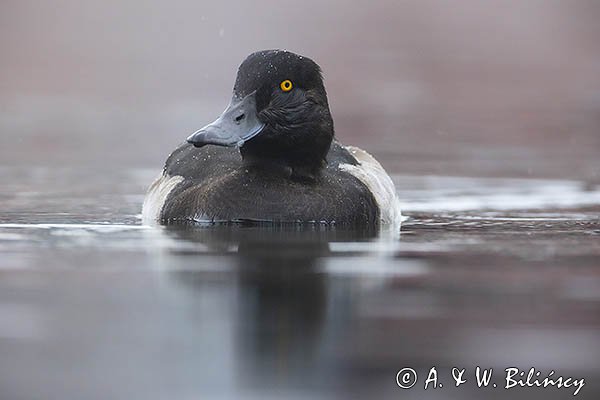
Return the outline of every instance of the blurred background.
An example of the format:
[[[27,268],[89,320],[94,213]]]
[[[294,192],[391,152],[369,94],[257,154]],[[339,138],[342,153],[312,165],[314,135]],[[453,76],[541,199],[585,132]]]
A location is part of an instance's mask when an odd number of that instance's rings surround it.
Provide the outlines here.
[[[3,0],[0,6],[0,158],[3,164],[40,164],[90,166],[161,166],[167,154],[190,133],[218,115],[228,102],[238,65],[250,52],[268,48],[283,48],[309,56],[323,67],[338,138],[345,143],[362,146],[384,160],[387,168],[403,173],[501,176],[566,177],[598,181],[600,140],[600,3],[596,1],[511,1],[490,3],[483,1],[382,1],[348,3],[340,1],[179,1],[167,2],[128,0],[85,1],[71,0],[43,1]]]
[[[297,398],[562,399],[572,397],[572,389],[477,389],[473,381],[454,390],[450,376],[451,367],[467,368],[470,379],[476,366],[495,369],[497,376],[511,366],[586,379],[578,399],[600,399],[600,1],[519,0],[497,1],[285,1],[0,0],[0,399],[292,399]],[[392,175],[406,217],[399,235],[312,227],[287,229],[229,226],[189,229],[142,226],[139,218],[145,191],[171,151],[191,133],[216,117],[228,103],[238,66],[249,53],[266,48],[284,48],[313,58],[323,69],[338,140],[371,151]],[[417,369],[421,381],[413,390],[401,391],[393,378],[404,366]],[[444,390],[421,390],[425,375],[431,366],[438,367]]]

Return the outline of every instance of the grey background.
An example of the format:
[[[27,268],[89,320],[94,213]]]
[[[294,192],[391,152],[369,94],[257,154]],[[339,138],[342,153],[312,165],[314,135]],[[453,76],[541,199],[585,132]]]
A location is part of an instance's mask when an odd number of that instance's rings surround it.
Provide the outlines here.
[[[0,10],[0,163],[4,165],[63,165],[96,168],[127,166],[160,168],[167,154],[192,131],[213,119],[227,105],[237,67],[247,54],[263,48],[284,48],[312,57],[323,67],[339,140],[363,147],[378,156],[393,173],[505,176],[566,177],[597,181],[599,176],[600,124],[600,2],[590,1],[376,1],[370,2],[274,1],[230,2],[109,0],[100,2],[67,0],[47,2],[2,0]]]

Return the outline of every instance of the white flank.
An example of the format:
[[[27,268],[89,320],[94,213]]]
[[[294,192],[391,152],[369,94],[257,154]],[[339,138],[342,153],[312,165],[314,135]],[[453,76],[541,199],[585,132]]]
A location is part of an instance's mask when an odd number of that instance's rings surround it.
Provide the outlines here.
[[[168,195],[178,184],[185,179],[181,176],[170,176],[161,173],[161,174],[150,186],[145,197],[142,210],[142,224],[153,224],[157,222],[160,217],[160,214]]]
[[[380,210],[381,222],[384,225],[388,225],[393,228],[400,227],[402,219],[399,201],[393,181],[377,160],[367,152],[359,148],[351,146],[345,147],[358,161],[360,165],[340,164],[338,168],[353,175],[366,185],[372,193]]]

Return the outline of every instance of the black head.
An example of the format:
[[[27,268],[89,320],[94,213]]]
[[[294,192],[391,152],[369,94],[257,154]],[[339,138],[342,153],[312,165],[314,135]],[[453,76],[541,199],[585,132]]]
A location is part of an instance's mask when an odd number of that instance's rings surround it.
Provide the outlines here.
[[[213,144],[228,146],[238,145],[243,158],[247,163],[276,162],[292,168],[295,175],[309,178],[315,175],[323,165],[333,137],[333,124],[319,66],[310,59],[287,51],[275,50],[266,50],[252,54],[240,65],[233,91],[232,101],[223,114],[214,122],[198,131],[188,138],[188,142],[198,146]]]

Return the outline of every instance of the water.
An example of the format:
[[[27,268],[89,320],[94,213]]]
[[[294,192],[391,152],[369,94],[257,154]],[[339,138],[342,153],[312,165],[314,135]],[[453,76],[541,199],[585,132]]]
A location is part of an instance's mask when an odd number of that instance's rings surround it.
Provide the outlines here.
[[[450,367],[466,368],[471,380],[474,367],[494,368],[500,386],[505,367],[537,368],[544,378],[552,369],[559,375],[586,378],[578,398],[598,398],[600,318],[600,187],[569,180],[467,178],[394,175],[406,217],[399,236],[394,232],[377,233],[309,228],[268,229],[243,226],[185,229],[140,226],[140,211],[144,190],[156,171],[140,169],[0,168],[0,258],[0,389],[3,399],[260,398],[468,398],[569,398],[573,389],[478,389],[472,380],[458,388],[453,387]],[[408,366],[419,372],[419,382],[412,390],[402,390],[394,383],[397,371]],[[424,377],[436,365],[445,388],[423,390]]]

